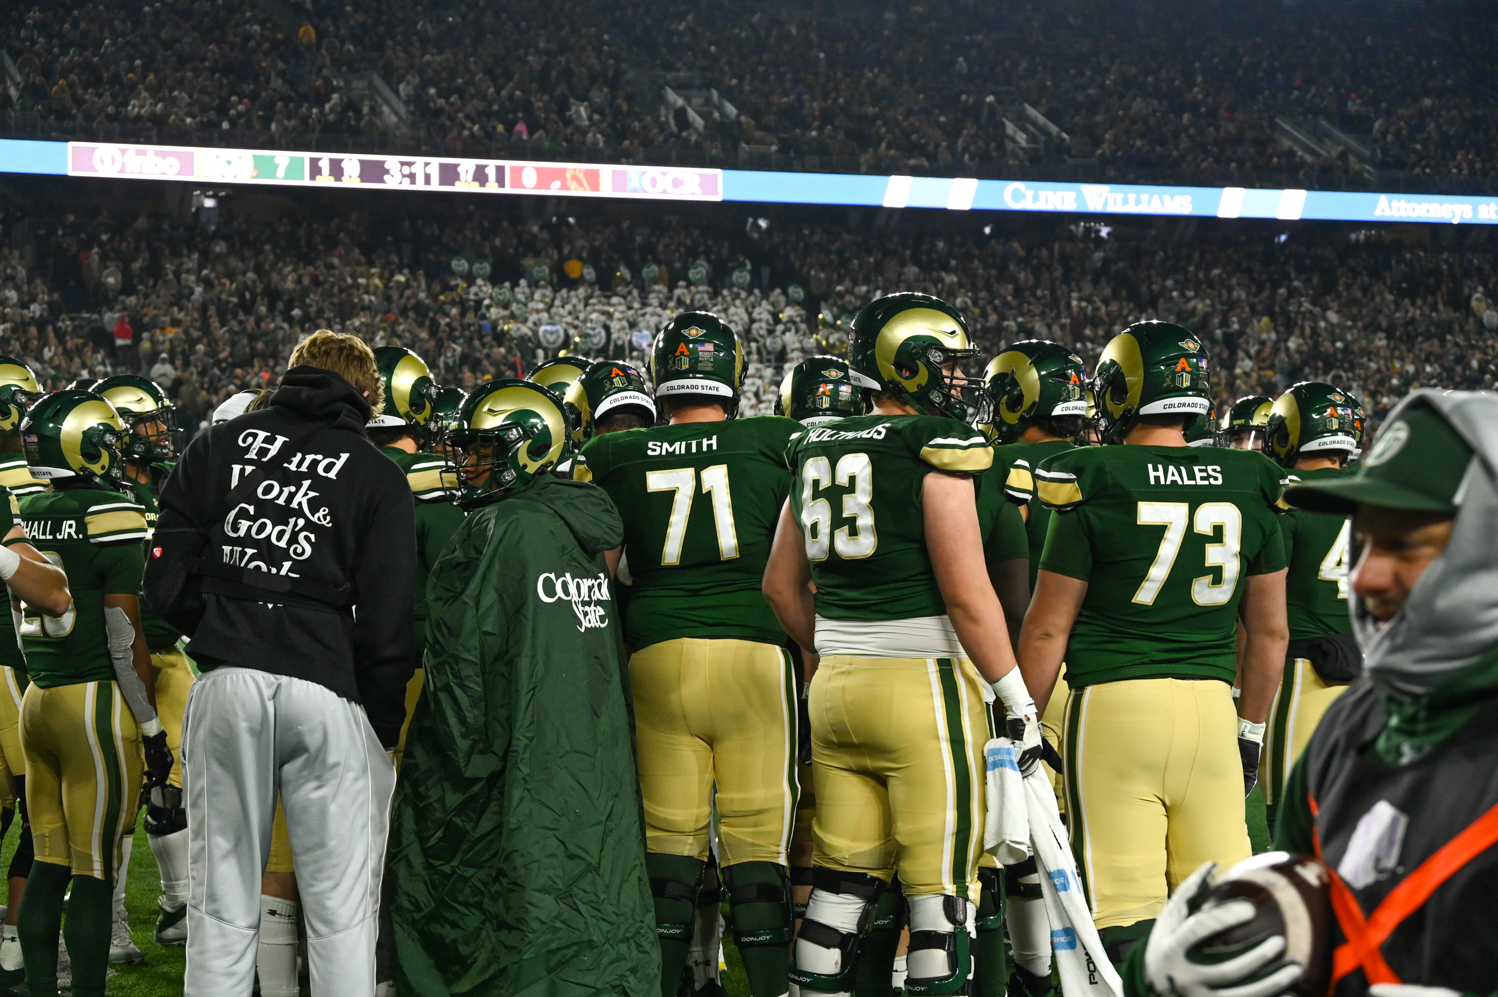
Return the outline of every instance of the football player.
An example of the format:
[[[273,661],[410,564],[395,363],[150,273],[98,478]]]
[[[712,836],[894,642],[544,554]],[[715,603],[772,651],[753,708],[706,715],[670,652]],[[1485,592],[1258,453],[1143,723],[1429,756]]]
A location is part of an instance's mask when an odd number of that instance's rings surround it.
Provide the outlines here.
[[[637,752],[647,831],[647,852],[661,946],[663,995],[674,995],[685,963],[698,894],[709,849],[713,786],[717,793],[719,851],[735,935],[754,997],[780,997],[787,992],[787,959],[792,927],[787,865],[797,793],[796,667],[784,646],[786,637],[759,590],[778,515],[790,484],[784,461],[787,443],[801,428],[794,420],[772,416],[736,420],[744,359],[737,334],[714,314],[683,311],[662,328],[654,340],[649,368],[657,401],[665,410],[670,424],[597,436],[584,446],[580,475],[608,492],[625,522],[624,556],[633,582],[624,620],[637,728]]]
[[[0,789],[8,803],[0,815],[0,839],[9,828],[18,809],[21,816],[21,834],[10,865],[6,923],[0,931],[0,986],[12,986],[23,981],[21,949],[15,923],[33,855],[33,844],[25,802],[25,767],[19,727],[19,707],[27,679],[24,655],[10,630],[11,643],[0,646],[0,666],[6,694],[0,700],[7,707],[0,729]],[[30,546],[19,518],[19,501],[0,484],[0,537],[6,546],[0,548],[0,580],[8,589],[3,615],[7,622],[20,617],[21,600],[59,615],[66,614],[71,599],[65,573]]]
[[[1290,643],[1281,684],[1268,718],[1260,776],[1269,828],[1274,831],[1277,806],[1290,772],[1327,708],[1362,671],[1362,656],[1351,630],[1347,585],[1350,523],[1345,516],[1291,508],[1280,520],[1287,564],[1286,596]],[[1288,472],[1287,484],[1334,481],[1347,476],[1345,465],[1357,443],[1354,412],[1350,397],[1328,382],[1304,382],[1295,385],[1276,401],[1266,426],[1265,452]]]
[[[1135,951],[1123,975],[1130,997],[1220,994],[1246,997],[1329,992],[1345,997],[1437,997],[1493,992],[1498,788],[1498,510],[1498,400],[1490,393],[1420,389],[1390,413],[1358,474],[1303,481],[1286,489],[1287,504],[1322,514],[1350,515],[1357,556],[1349,578],[1350,617],[1366,659],[1364,674],[1331,705],[1289,777],[1274,838],[1275,847],[1324,861],[1335,925],[1262,930],[1278,903],[1227,903],[1193,911],[1214,870],[1202,868],[1175,894],[1142,952]],[[1231,960],[1202,959],[1198,942],[1235,927],[1250,941]],[[1329,962],[1330,984],[1301,977],[1311,954]]]
[[[407,997],[554,990],[578,994],[644,995],[658,988],[659,961],[644,857],[617,615],[610,601],[608,558],[620,543],[624,529],[613,503],[599,488],[549,473],[564,451],[568,428],[560,397],[534,383],[504,378],[474,389],[463,406],[451,442],[462,453],[463,505],[471,510],[430,574],[425,693],[410,736],[391,834],[394,924],[401,940],[399,991]]]
[[[1280,470],[1261,453],[1187,447],[1182,429],[1209,406],[1208,356],[1195,336],[1174,324],[1153,321],[1134,324],[1109,342],[1093,377],[1102,446],[1055,454],[1037,467],[1037,497],[1058,513],[1050,522],[1038,582],[1021,638],[1020,667],[1044,709],[1064,655],[1069,685],[1063,753],[1072,842],[1096,924],[1114,962],[1121,961],[1161,909],[1171,888],[1206,860],[1229,866],[1251,854],[1242,800],[1256,779],[1264,722],[1280,677],[1286,645],[1283,550],[1275,508],[1280,492]],[[1241,614],[1246,634],[1241,697],[1234,715],[1237,619]]]
[[[1031,339],[1005,348],[986,366],[980,424],[995,447],[994,468],[985,475],[986,490],[979,497],[980,507],[988,494],[999,492],[1024,513],[1026,536],[1022,603],[1016,612],[1010,609],[1016,600],[995,576],[995,587],[1005,607],[1012,639],[1017,641],[1036,578],[1051,512],[1034,498],[1034,467],[1047,457],[1075,448],[1082,435],[1087,411],[1085,366],[1081,358],[1061,344]],[[1032,860],[1004,870],[1004,894],[1009,900],[1003,911],[1017,962],[1011,986],[1017,994],[1042,995],[1051,989],[1050,971],[1052,959],[1049,922],[1042,897],[1038,870]],[[1042,721],[1042,728],[1059,743],[1064,720],[1064,670],[1057,678],[1058,688]],[[980,869],[980,880],[993,886],[996,901],[998,870]],[[989,571],[994,577],[995,565],[989,556]],[[986,982],[987,973],[980,973],[980,982]]]
[[[67,572],[73,601],[60,616],[24,606],[21,632],[31,681],[22,703],[22,739],[27,761],[27,799],[36,857],[21,906],[19,928],[28,993],[49,994],[56,990],[58,947],[65,893],[69,894],[66,938],[75,995],[103,996],[110,947],[111,895],[120,864],[122,836],[132,828],[142,786],[142,747],[148,788],[166,786],[175,762],[154,707],[154,678],[138,600],[148,531],[145,510],[127,496],[121,451],[129,431],[109,403],[89,392],[63,390],[32,406],[21,429],[32,474],[52,481],[53,492],[26,496],[19,511],[36,549]]]
[[[525,379],[549,388],[559,397],[564,398],[570,385],[580,378],[592,363],[590,359],[574,355],[565,355],[542,363],[527,375]]]
[[[414,609],[418,662],[424,653],[428,611],[425,595],[430,570],[464,519],[463,510],[452,500],[459,482],[446,457],[429,451],[435,416],[436,386],[427,365],[413,352],[400,346],[384,346],[373,350],[386,401],[383,410],[367,424],[368,438],[403,469],[413,494],[417,547],[414,591],[418,594]],[[424,669],[418,666],[406,687],[405,718],[393,757],[399,773],[412,719],[424,684]],[[386,984],[394,978],[393,940],[389,933],[388,917],[382,915],[377,979]],[[292,975],[282,974],[281,984],[290,992],[296,988],[293,932],[282,933],[282,945],[291,944],[275,965],[292,969]],[[262,896],[262,904],[286,918],[296,913],[281,892]]]
[[[424,595],[430,569],[463,519],[463,511],[450,499],[458,487],[457,476],[444,456],[429,452],[436,388],[427,365],[412,351],[399,346],[384,346],[373,351],[384,387],[385,407],[380,415],[373,417],[367,428],[369,439],[404,470],[411,488],[415,505],[418,550],[415,590],[418,594],[415,616],[418,655],[424,646],[427,612]],[[423,671],[418,668],[407,686],[406,716],[395,758],[399,767],[409,726],[423,683]]]
[[[917,995],[965,993],[972,968],[984,802],[983,744],[990,734],[989,687],[1016,720],[1027,768],[1038,760],[1040,737],[1035,709],[1016,668],[1000,604],[985,569],[974,479],[993,464],[988,441],[960,420],[970,414],[960,362],[974,355],[962,317],[942,300],[924,294],[900,293],[876,299],[855,317],[849,341],[854,382],[873,391],[873,413],[816,426],[798,435],[789,453],[796,475],[778,530],[763,589],[789,634],[820,657],[809,698],[816,796],[814,889],[796,942],[793,980],[804,994],[848,994],[857,968],[856,946],[898,865],[911,933],[905,992]]]
[[[1196,447],[1213,446],[1217,445],[1216,432],[1216,421],[1215,406],[1212,406],[1204,413],[1196,417],[1188,424],[1183,434],[1188,446]]]
[[[606,360],[592,363],[580,377],[565,388],[564,405],[570,424],[570,435],[574,449],[581,449],[592,436],[653,426],[657,418],[656,407],[642,373],[633,365],[625,361]]]
[[[0,983],[19,982],[22,959],[15,928],[22,893],[31,864],[32,846],[24,795],[24,757],[20,743],[20,704],[28,679],[12,613],[0,611],[0,668],[5,687],[0,696],[0,759],[15,789],[0,815],[0,827],[8,828],[18,808],[21,816],[22,836],[7,872],[9,892],[3,926],[0,930]],[[30,367],[19,359],[0,355],[0,487],[7,488],[13,500],[48,490],[46,481],[32,477],[23,452],[20,427],[26,411],[41,395],[41,389]]]
[[[1265,430],[1273,401],[1270,397],[1261,395],[1239,397],[1222,415],[1217,434],[1216,446],[1235,449],[1256,450],[1262,448]]]
[[[854,383],[848,362],[834,356],[814,356],[787,369],[775,402],[775,414],[789,416],[808,428],[867,413],[867,390]],[[879,997],[903,986],[908,938],[903,913],[903,897],[896,877],[880,896],[859,945],[853,992],[861,997]],[[798,924],[804,916],[813,885],[815,796],[811,766],[810,723],[807,698],[811,676],[815,674],[817,657],[812,651],[796,646],[804,664],[797,718],[800,728],[800,765],[798,770],[801,792],[792,843],[791,874],[795,916]]]
[[[145,512],[148,536],[155,526],[159,508],[157,497],[176,457],[174,407],[159,386],[147,378],[127,373],[102,380],[91,390],[111,403],[128,430],[120,448],[124,459],[122,483],[129,495]],[[161,889],[155,935],[158,945],[185,945],[188,868],[186,814],[181,792],[181,763],[176,761],[167,784],[152,790],[145,802],[147,839],[158,866]],[[192,664],[178,645],[182,634],[143,604],[140,611],[153,671],[157,710],[175,760],[181,758],[181,729],[188,696],[195,675]],[[128,833],[122,843],[122,856],[114,898],[110,962],[139,963],[144,957],[131,938],[124,891],[134,838]]]

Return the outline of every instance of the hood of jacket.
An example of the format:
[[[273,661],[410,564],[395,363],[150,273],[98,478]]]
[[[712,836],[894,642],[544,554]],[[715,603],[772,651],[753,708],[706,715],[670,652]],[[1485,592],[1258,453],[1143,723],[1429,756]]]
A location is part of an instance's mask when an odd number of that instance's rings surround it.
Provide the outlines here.
[[[270,400],[270,405],[288,409],[308,419],[336,419],[336,426],[355,429],[362,435],[372,413],[370,402],[348,382],[332,371],[308,365],[298,365],[287,370]]]
[[[1412,393],[1387,418],[1392,421],[1413,404],[1428,404],[1444,417],[1474,451],[1457,494],[1458,509],[1448,545],[1420,576],[1402,607],[1381,627],[1354,591],[1349,593],[1351,618],[1370,678],[1383,693],[1403,700],[1423,696],[1439,683],[1479,661],[1498,644],[1498,393],[1421,389]]]
[[[543,505],[560,517],[572,533],[582,550],[590,556],[620,546],[624,539],[623,524],[615,505],[604,490],[588,483],[541,474],[528,487],[510,497],[515,500],[529,500]]]

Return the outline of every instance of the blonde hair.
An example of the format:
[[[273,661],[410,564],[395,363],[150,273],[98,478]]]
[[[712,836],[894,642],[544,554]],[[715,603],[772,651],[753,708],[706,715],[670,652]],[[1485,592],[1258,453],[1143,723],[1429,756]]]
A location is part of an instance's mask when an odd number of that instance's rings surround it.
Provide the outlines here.
[[[296,346],[290,355],[288,366],[308,365],[328,370],[339,375],[357,390],[366,394],[375,416],[383,411],[383,387],[373,352],[369,346],[357,335],[333,332],[326,329],[319,329]]]

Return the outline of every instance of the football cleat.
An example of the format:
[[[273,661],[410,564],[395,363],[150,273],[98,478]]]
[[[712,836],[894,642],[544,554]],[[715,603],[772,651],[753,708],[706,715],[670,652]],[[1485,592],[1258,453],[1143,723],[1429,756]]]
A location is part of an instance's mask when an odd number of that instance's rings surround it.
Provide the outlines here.
[[[185,945],[188,933],[187,906],[184,904],[175,910],[169,910],[162,906],[158,907],[159,914],[155,932],[155,939],[158,945],[175,946]]]

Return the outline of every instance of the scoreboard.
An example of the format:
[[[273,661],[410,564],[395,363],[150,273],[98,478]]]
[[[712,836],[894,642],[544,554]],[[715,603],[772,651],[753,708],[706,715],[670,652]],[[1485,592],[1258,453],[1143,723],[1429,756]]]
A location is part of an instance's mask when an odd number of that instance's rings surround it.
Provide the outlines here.
[[[566,195],[704,201],[721,201],[723,192],[722,170],[708,169],[486,160],[439,157],[380,156],[313,152],[289,152],[68,142],[68,175],[277,186],[349,185],[382,189],[424,189],[458,192]]]

